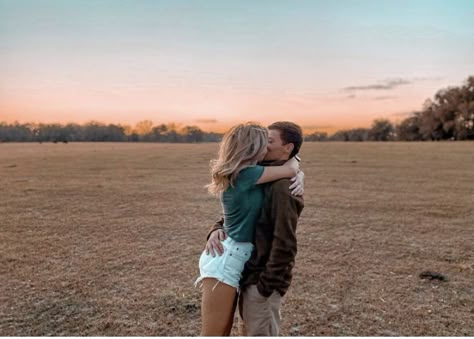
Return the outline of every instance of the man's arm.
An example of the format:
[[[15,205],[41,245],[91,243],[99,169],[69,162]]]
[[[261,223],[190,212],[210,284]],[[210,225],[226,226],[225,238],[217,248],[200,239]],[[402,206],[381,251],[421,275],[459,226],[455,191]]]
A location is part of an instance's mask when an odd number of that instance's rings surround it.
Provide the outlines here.
[[[264,270],[260,275],[257,283],[257,287],[259,291],[263,296],[268,297],[272,294],[276,287],[284,286],[288,287],[289,283],[287,280],[288,269],[291,269],[294,264],[295,257],[297,252],[297,247],[296,230],[298,219],[304,205],[302,197],[293,196],[286,185],[284,181],[273,184],[272,191],[271,213],[274,226],[274,236],[270,254]]]

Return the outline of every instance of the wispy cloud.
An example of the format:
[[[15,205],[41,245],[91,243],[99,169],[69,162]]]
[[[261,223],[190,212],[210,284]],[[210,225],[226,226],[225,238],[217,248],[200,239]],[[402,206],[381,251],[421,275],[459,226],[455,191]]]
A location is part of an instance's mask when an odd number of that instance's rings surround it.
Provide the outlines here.
[[[398,98],[395,96],[376,96],[378,97],[374,97],[373,99],[378,101],[381,100],[389,100]]]
[[[432,81],[438,81],[444,79],[441,77],[415,77],[413,78],[401,78],[387,79],[377,82],[379,83],[374,84],[355,86],[351,86],[345,87],[341,90],[348,92],[360,91],[381,90],[392,90],[400,86],[412,84],[417,82]],[[388,99],[388,96],[383,99],[379,99],[375,98],[375,100],[383,100]],[[349,96],[346,98],[354,98]]]
[[[200,123],[213,124],[219,122],[215,119],[196,119],[195,121],[196,123]]]
[[[436,77],[419,77],[413,78],[413,81],[439,81],[445,79],[442,77],[438,76]]]
[[[397,87],[404,85],[412,84],[413,82],[412,80],[399,78],[400,79],[390,79],[379,82],[381,83],[375,84],[356,86],[351,86],[343,88],[344,91],[350,92],[354,91],[375,90],[391,90]]]

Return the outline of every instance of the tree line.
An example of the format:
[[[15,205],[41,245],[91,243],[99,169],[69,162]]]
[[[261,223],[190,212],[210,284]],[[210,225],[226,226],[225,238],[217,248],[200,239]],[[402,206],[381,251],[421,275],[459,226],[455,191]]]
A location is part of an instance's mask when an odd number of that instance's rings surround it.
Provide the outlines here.
[[[330,136],[323,132],[318,132],[305,136],[305,140],[310,141],[427,141],[450,140],[474,140],[474,76],[470,76],[463,85],[456,87],[451,87],[438,91],[433,99],[429,99],[425,102],[421,111],[412,113],[398,124],[394,124],[386,119],[377,119],[373,121],[371,128],[358,128],[338,131]]]
[[[331,135],[324,132],[315,132],[305,136],[305,141],[419,141],[452,140],[474,140],[474,76],[470,76],[462,86],[443,89],[437,92],[433,98],[426,101],[421,111],[414,112],[398,124],[394,124],[387,119],[375,119],[370,128],[357,128],[338,131]],[[22,123],[17,122],[10,124],[4,122],[0,123],[0,142],[48,142],[93,141],[123,142],[132,141],[183,143],[210,142],[219,142],[222,137],[222,133],[205,132],[196,126],[181,126],[174,124],[166,124],[154,125],[150,120],[144,120],[132,127],[127,125],[105,124],[98,122],[91,122],[81,125],[73,123],[67,124]]]
[[[90,122],[82,125],[74,123],[62,124],[27,123],[23,124],[16,122],[12,124],[0,123],[0,141],[7,142],[29,142],[33,141],[38,142],[95,142],[99,141],[104,142],[159,142],[182,143],[213,142],[220,141],[222,137],[221,133],[205,132],[195,126],[187,126],[181,127],[175,124],[162,124],[154,126],[151,121],[146,120],[139,122],[134,128],[128,125],[106,124],[98,122]]]

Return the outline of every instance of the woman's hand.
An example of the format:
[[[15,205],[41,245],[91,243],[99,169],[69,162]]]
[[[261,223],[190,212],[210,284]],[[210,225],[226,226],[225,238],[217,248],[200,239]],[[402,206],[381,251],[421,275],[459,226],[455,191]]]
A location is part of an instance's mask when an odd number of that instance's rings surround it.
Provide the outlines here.
[[[294,177],[290,179],[293,183],[289,186],[289,189],[293,191],[290,193],[296,196],[302,196],[304,192],[304,180],[305,176],[303,171],[299,171],[299,173]]]

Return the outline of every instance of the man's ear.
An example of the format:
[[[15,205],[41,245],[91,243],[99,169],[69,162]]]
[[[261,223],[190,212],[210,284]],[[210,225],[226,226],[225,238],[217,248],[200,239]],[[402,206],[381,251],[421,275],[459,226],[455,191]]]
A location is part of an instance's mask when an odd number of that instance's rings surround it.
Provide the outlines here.
[[[287,143],[284,147],[288,154],[291,154],[294,148],[294,144],[292,143]]]

